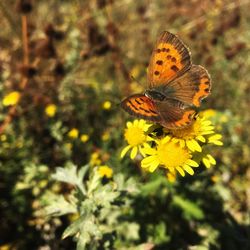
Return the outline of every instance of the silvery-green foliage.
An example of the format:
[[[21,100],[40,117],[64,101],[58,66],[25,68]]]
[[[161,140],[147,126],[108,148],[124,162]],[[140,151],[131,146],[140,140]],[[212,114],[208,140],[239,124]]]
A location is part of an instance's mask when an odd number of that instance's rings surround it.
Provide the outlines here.
[[[127,213],[130,207],[132,197],[137,191],[137,187],[135,182],[132,178],[125,180],[124,176],[120,174],[114,176],[112,182],[111,180],[104,184],[96,168],[91,168],[87,165],[78,169],[74,164],[69,163],[64,167],[58,167],[52,177],[54,180],[66,183],[74,187],[66,197],[56,194],[50,194],[50,203],[45,208],[47,216],[59,216],[67,214],[77,214],[77,219],[72,222],[64,232],[62,236],[63,239],[67,237],[72,236],[77,243],[77,249],[97,249],[100,245],[106,249],[111,249],[115,237],[122,237],[128,239],[134,240],[138,239],[139,225],[132,222],[122,221],[121,216]]]

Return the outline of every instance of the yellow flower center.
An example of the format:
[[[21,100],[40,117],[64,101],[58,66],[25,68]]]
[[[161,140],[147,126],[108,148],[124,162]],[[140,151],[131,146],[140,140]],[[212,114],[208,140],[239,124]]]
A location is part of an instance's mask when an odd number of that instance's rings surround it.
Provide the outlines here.
[[[188,140],[192,139],[200,135],[201,130],[202,123],[201,125],[201,120],[199,118],[190,126],[186,127],[182,129],[174,130],[171,131],[172,135],[176,137],[181,139]]]
[[[190,155],[187,149],[183,148],[182,148],[177,144],[171,141],[168,142],[163,144],[159,144],[157,150],[158,156],[160,163],[166,167],[167,168],[172,169],[183,165],[190,159]]]
[[[146,140],[146,135],[144,133],[143,129],[139,127],[133,127],[135,126],[131,127],[130,127],[125,130],[125,135],[124,133],[125,138],[129,145],[134,146],[136,146],[145,142]]]

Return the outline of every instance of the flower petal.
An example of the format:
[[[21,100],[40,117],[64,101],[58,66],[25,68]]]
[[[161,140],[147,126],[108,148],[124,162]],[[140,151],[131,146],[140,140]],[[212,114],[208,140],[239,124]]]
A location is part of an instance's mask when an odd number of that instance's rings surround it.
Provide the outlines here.
[[[207,158],[203,158],[202,161],[206,167],[206,168],[210,168],[211,165],[209,160]]]
[[[221,134],[216,134],[214,135],[209,137],[209,140],[219,140],[223,137],[222,136]]]
[[[212,155],[208,154],[207,157],[212,165],[216,165],[216,161]]]
[[[141,162],[141,166],[147,168],[152,162],[157,160],[156,156],[154,154],[153,156],[149,156],[144,158]]]
[[[206,139],[201,135],[200,135],[196,137],[196,139],[204,143],[205,143]]]
[[[122,159],[131,147],[131,145],[127,145],[121,152],[120,156]]]
[[[169,172],[166,174],[166,176],[169,182],[173,183],[173,181],[174,183],[176,179],[176,175]]]
[[[188,165],[193,167],[197,167],[200,165],[195,161],[190,159],[185,163]]]
[[[192,151],[196,151],[201,152],[202,150],[201,146],[198,144],[198,142],[192,139],[193,140],[187,140],[186,143],[188,148]]]
[[[133,159],[135,158],[138,152],[138,148],[136,145],[134,148],[133,146],[130,154],[130,158]]]
[[[143,147],[142,146],[138,146],[139,151],[144,158],[146,155],[143,150]]]
[[[129,121],[126,123],[127,127],[128,128],[132,126],[132,122]]]
[[[144,154],[150,155],[154,155],[156,152],[156,150],[150,147],[146,147],[141,150],[145,153]]]
[[[188,165],[184,165],[183,168],[185,171],[191,175],[195,174],[194,173],[194,170]]]
[[[139,120],[137,119],[135,120],[134,121],[134,126],[138,126],[139,122]]]
[[[149,168],[150,173],[151,172],[154,172],[159,165],[159,161],[156,160],[152,162]]]
[[[179,143],[180,141],[180,147],[183,148],[187,145],[186,144],[184,140],[180,140]]]
[[[163,144],[169,141],[171,138],[171,137],[167,135],[162,139],[161,143],[162,141],[162,145]]]
[[[182,176],[183,176],[184,178],[185,174],[184,170],[180,167],[178,167],[180,166],[176,167],[176,169],[181,175]]]

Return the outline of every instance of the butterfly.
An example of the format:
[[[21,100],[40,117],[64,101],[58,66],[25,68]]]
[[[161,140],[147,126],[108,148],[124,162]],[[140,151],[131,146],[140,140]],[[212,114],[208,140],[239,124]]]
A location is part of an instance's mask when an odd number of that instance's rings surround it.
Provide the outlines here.
[[[206,69],[199,65],[193,65],[191,61],[191,53],[185,44],[175,35],[165,30],[160,36],[152,53],[148,69],[147,77],[148,79],[148,89],[142,94],[135,94],[128,97],[121,102],[121,107],[130,114],[136,117],[161,124],[164,127],[170,129],[177,129],[185,127],[192,124],[195,119],[197,113],[196,110],[200,106],[202,99],[206,98],[210,93],[211,87],[211,82],[210,77]]]

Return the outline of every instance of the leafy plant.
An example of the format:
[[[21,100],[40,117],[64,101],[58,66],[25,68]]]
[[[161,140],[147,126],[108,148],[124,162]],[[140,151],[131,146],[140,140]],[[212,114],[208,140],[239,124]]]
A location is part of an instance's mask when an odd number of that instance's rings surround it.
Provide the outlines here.
[[[76,218],[64,232],[62,238],[73,236],[77,243],[77,249],[96,249],[101,245],[108,249],[112,248],[114,243],[114,237],[123,237],[134,240],[138,239],[138,225],[124,221],[121,217],[129,211],[129,206],[131,202],[130,197],[137,192],[137,186],[132,178],[125,180],[123,175],[119,174],[114,176],[112,181],[102,184],[106,181],[102,179],[96,168],[91,168],[87,165],[77,170],[77,167],[69,162],[65,168],[57,168],[56,173],[52,175],[53,179],[64,183],[72,187],[69,193],[65,196],[49,193],[46,198],[51,203],[45,207],[48,216],[60,216],[70,214],[74,214]],[[124,233],[129,231],[129,234]]]

